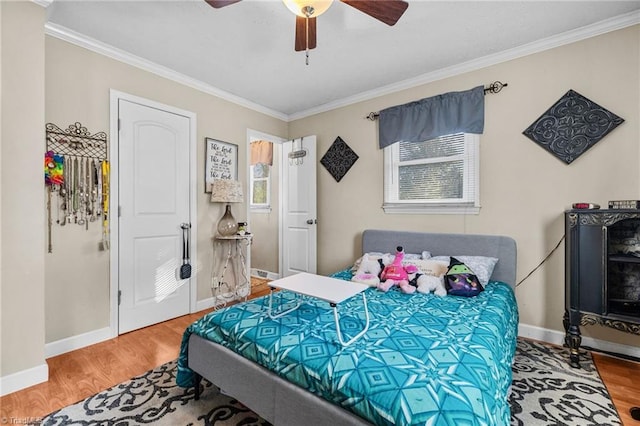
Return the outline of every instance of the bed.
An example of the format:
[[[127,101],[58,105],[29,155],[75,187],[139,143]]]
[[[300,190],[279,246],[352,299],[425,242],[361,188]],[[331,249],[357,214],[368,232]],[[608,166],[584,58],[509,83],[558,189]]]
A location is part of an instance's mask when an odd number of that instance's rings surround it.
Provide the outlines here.
[[[484,292],[473,298],[450,296],[440,297],[429,294],[405,294],[395,289],[383,294],[374,288],[366,290],[372,324],[366,334],[352,345],[345,347],[336,342],[334,329],[326,325],[332,322],[328,305],[308,300],[295,313],[273,320],[265,315],[266,297],[252,300],[210,313],[187,328],[184,333],[178,364],[177,382],[180,386],[200,388],[200,380],[204,377],[276,426],[312,424],[359,425],[381,424],[478,425],[508,424],[510,417],[508,398],[511,381],[511,366],[515,352],[518,316],[513,287],[516,276],[516,242],[508,236],[453,234],[380,230],[365,230],[362,235],[362,253],[394,253],[397,245],[402,245],[406,253],[430,252],[431,256],[475,256],[498,258]],[[345,314],[343,330],[361,329],[361,298],[354,297],[339,307]],[[346,269],[333,275],[337,278],[348,280],[352,271]],[[303,357],[308,357],[311,363],[303,364]]]

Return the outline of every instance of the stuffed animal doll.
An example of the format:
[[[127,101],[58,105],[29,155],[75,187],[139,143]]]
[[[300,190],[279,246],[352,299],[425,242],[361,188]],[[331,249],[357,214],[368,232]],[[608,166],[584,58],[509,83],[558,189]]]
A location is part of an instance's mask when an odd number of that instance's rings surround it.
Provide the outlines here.
[[[396,249],[396,254],[392,263],[386,266],[383,270],[380,276],[380,284],[377,286],[379,290],[386,292],[394,285],[398,285],[403,292],[409,294],[416,292],[416,287],[410,286],[408,278],[408,272],[402,264],[402,261],[404,257],[404,251],[402,246],[398,246]],[[413,265],[409,265],[411,273],[415,273],[418,268]]]
[[[382,270],[382,261],[379,259],[370,258],[368,254],[365,253],[362,257],[359,265],[352,279],[352,281],[361,283],[375,287],[381,282],[379,277]]]
[[[417,292],[425,294],[432,292],[438,296],[444,296],[448,293],[445,284],[444,275],[448,269],[448,264],[440,261],[427,261],[418,262],[415,273],[409,273],[409,284],[414,287],[416,287]],[[408,265],[404,267],[406,269],[412,265]]]
[[[468,297],[473,297],[485,290],[475,274],[466,264],[451,256],[449,268],[444,277],[448,294],[452,295]]]
[[[444,284],[444,276],[436,276],[424,274],[417,274],[416,281],[417,292],[425,294],[432,292],[438,296],[446,296],[447,292],[446,288]]]

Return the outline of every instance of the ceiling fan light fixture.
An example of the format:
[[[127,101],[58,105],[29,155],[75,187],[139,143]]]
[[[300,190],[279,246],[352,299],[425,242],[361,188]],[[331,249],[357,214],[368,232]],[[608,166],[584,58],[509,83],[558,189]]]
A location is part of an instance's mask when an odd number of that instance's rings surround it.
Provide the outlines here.
[[[303,17],[316,17],[322,14],[330,7],[334,0],[283,0],[284,4],[286,5],[289,10],[298,16]]]

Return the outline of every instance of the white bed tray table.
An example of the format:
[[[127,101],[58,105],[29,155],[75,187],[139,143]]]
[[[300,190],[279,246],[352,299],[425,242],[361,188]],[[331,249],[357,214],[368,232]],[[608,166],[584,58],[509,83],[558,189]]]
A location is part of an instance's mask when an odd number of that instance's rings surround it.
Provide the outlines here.
[[[268,308],[268,315],[271,319],[275,319],[294,311],[302,304],[302,299],[296,296],[296,304],[291,308],[275,313],[273,312],[272,305],[273,294],[275,289],[286,290],[292,291],[298,296],[310,296],[324,301],[329,303],[333,310],[336,329],[339,342],[344,346],[348,346],[364,335],[367,331],[369,327],[369,315],[365,293],[364,291],[370,286],[359,283],[304,272],[296,274],[267,283],[271,289]],[[350,339],[345,342],[340,328],[337,305],[342,302],[358,294],[362,297],[365,316],[365,324],[362,330]]]

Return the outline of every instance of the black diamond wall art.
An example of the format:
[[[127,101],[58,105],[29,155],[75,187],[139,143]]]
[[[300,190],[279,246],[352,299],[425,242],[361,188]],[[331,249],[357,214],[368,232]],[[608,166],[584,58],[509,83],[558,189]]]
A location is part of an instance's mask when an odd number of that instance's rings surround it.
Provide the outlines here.
[[[359,157],[342,139],[338,136],[328,150],[320,160],[321,163],[334,178],[338,183],[343,178]]]
[[[572,162],[598,142],[619,125],[624,122],[622,118],[604,108],[573,90],[569,91],[527,128],[523,134],[567,164]]]

